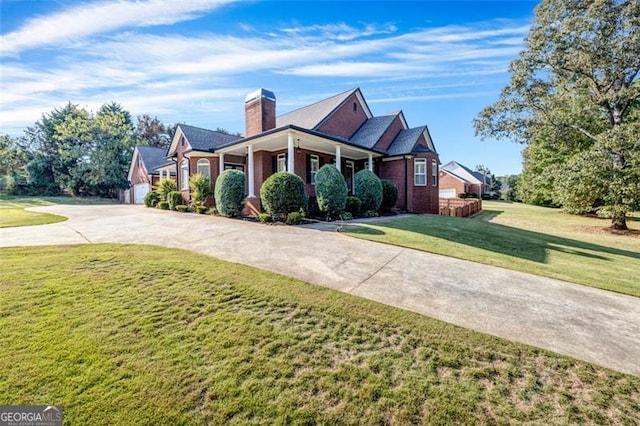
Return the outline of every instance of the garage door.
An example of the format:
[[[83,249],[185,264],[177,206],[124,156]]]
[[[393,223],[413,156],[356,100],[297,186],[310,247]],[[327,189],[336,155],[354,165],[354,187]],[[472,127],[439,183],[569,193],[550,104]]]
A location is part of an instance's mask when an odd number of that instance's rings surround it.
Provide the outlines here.
[[[147,183],[139,183],[141,184],[136,184],[133,186],[134,196],[134,203],[137,204],[143,204],[145,195],[149,192],[149,184]]]
[[[453,189],[440,189],[439,192],[439,197],[442,198],[456,198],[456,191],[453,187]]]

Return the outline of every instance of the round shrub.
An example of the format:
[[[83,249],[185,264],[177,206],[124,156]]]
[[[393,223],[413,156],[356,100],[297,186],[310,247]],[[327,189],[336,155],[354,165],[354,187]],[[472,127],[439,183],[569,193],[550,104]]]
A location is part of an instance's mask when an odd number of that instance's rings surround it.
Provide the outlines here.
[[[155,191],[151,191],[146,194],[144,198],[144,203],[146,207],[155,207],[160,200],[160,195]]]
[[[366,211],[372,210],[376,211],[379,209],[382,202],[382,184],[379,178],[372,172],[368,170],[361,170],[354,175],[355,187],[355,195],[362,201],[361,210]]]
[[[167,210],[169,210],[169,205],[167,201],[164,201],[162,200],[158,202],[156,206],[158,209]]]
[[[184,201],[181,192],[177,191],[172,191],[167,194],[167,201],[170,209],[172,210],[176,210],[178,205],[183,205]]]
[[[384,179],[386,180],[381,180],[382,186],[382,193],[383,193],[381,206],[380,207],[380,212],[386,213],[390,212],[393,207],[395,207],[398,197],[398,190],[397,186],[393,181]]]
[[[262,205],[266,211],[273,216],[285,216],[292,212],[296,212],[305,208],[307,201],[304,181],[298,176],[294,174],[286,172],[279,172],[270,176],[263,184],[260,190],[260,196]]]
[[[315,177],[317,202],[321,212],[325,213],[329,216],[334,216],[339,214],[344,211],[346,204],[348,191],[346,183],[343,176],[337,168],[330,164],[326,164],[319,169]]]
[[[167,197],[170,192],[177,191],[177,185],[175,180],[167,178],[162,178],[158,183],[156,191],[159,195],[161,201],[168,201]]]
[[[358,215],[361,209],[362,202],[361,201],[358,197],[354,196],[348,196],[346,201],[346,205],[345,210],[350,213],[353,217],[354,216]]]
[[[215,185],[214,196],[218,212],[222,215],[228,217],[235,217],[240,215],[243,207],[243,202],[245,198],[245,174],[238,170],[225,170],[217,179]]]

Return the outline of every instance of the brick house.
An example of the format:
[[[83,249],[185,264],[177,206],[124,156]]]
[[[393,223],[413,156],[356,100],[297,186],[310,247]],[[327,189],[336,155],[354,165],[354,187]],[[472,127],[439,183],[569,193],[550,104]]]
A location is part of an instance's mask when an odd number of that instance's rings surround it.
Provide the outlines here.
[[[383,179],[393,180],[398,186],[399,197],[396,208],[416,213],[438,213],[438,172],[439,158],[426,126],[409,128],[402,111],[374,118],[360,90],[356,88],[276,117],[276,97],[271,91],[260,89],[245,98],[245,136],[241,137],[179,124],[166,156],[173,160],[176,168],[178,188],[182,191],[185,201],[189,199],[188,177],[196,173],[204,173],[214,182],[221,171],[232,168],[245,172],[247,180],[247,197],[245,201],[245,213],[255,214],[260,211],[259,191],[262,184],[271,174],[280,171],[295,173],[305,181],[307,194],[311,197],[315,196],[315,174],[324,163],[336,164],[344,176],[351,194],[354,189],[354,176],[357,171],[367,168]]]
[[[455,161],[452,161],[440,167],[439,176],[440,183],[439,196],[442,198],[456,198],[459,194],[466,193],[473,193],[480,197],[484,194],[488,194],[490,190],[491,178],[478,171],[473,171],[467,167]]]
[[[124,203],[142,204],[145,196],[158,182],[163,177],[175,177],[176,176],[174,163],[166,157],[167,149],[148,146],[138,145],[134,148],[134,151],[128,175],[128,179],[131,189],[124,191]]]

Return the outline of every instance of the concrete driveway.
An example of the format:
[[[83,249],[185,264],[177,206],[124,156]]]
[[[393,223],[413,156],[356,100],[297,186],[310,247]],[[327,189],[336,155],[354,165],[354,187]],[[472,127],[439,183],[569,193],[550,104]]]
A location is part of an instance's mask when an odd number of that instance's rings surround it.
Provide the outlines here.
[[[73,206],[56,205],[32,209],[68,216],[68,221],[49,225],[0,229],[0,246],[102,243],[110,242],[158,245],[181,248],[295,277],[306,281],[409,310],[461,326],[550,350],[631,374],[640,375],[640,299],[537,276],[392,246],[356,239],[334,232],[306,227],[270,226],[209,216],[177,213],[129,205]]]

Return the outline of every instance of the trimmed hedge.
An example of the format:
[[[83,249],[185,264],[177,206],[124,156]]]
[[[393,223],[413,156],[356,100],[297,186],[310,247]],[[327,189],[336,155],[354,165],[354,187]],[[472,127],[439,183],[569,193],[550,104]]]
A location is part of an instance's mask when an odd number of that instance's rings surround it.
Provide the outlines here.
[[[350,213],[353,215],[351,216],[356,216],[360,213],[361,209],[362,202],[361,201],[358,197],[354,196],[348,196],[346,202],[346,206],[345,210]]]
[[[164,210],[169,210],[169,205],[167,201],[164,201],[162,200],[157,203],[156,208]]]
[[[326,164],[319,169],[315,177],[317,202],[320,211],[330,216],[336,216],[345,210],[348,192],[347,186],[344,178],[342,174],[334,165]]]
[[[294,174],[286,172],[279,172],[270,176],[263,184],[260,190],[260,196],[262,205],[266,212],[273,216],[286,216],[292,212],[297,212],[306,207],[307,200],[304,181],[298,176]]]
[[[245,174],[238,170],[225,170],[217,179],[215,184],[214,195],[217,210],[222,215],[228,217],[235,217],[241,214],[245,197]]]
[[[362,202],[361,211],[367,211],[371,210],[376,211],[379,209],[382,202],[382,184],[379,178],[372,172],[366,169],[358,172],[354,175],[355,190],[355,194]]]
[[[167,194],[167,199],[168,205],[170,210],[176,210],[178,205],[183,205],[184,201],[181,192],[177,191],[172,191]]]
[[[383,213],[387,213],[391,211],[393,207],[395,207],[398,197],[398,190],[397,185],[393,181],[384,179],[386,180],[381,180],[382,186],[382,202],[379,210]]]
[[[155,191],[151,191],[146,194],[144,198],[144,203],[146,207],[155,207],[160,200],[160,195],[159,193]]]

